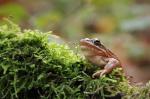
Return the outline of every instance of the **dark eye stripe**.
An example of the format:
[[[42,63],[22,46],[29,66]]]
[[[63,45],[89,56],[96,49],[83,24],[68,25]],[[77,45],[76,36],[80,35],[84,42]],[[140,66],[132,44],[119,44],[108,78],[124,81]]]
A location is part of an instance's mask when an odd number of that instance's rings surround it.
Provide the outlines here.
[[[101,42],[99,40],[95,40],[95,42]]]
[[[100,46],[101,44],[99,40],[95,40],[94,43],[95,45]]]

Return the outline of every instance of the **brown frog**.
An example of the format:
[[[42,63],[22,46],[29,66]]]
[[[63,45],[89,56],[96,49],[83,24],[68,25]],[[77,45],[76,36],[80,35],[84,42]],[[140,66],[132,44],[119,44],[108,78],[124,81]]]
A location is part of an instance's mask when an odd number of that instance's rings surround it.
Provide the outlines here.
[[[94,78],[97,77],[100,77],[111,72],[113,69],[114,68],[117,66],[121,66],[120,60],[119,60],[117,56],[104,46],[100,41],[101,40],[96,39],[92,39],[86,38],[85,39],[81,39],[80,42],[81,51],[82,51],[85,57],[92,63],[98,66],[104,66],[104,69],[103,70],[99,70],[91,76]]]

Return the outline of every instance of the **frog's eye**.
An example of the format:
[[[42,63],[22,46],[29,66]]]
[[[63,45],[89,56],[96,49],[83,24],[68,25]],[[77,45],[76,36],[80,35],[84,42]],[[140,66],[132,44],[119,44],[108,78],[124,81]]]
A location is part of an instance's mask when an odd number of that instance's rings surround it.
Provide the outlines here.
[[[96,45],[100,45],[101,44],[99,40],[95,40],[94,43]]]

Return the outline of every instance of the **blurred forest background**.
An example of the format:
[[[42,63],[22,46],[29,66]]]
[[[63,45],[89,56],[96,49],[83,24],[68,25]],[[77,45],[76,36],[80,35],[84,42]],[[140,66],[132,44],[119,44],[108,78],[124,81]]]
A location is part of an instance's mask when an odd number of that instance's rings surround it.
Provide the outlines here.
[[[53,34],[58,35],[61,39],[55,36],[49,38],[51,39],[55,38],[57,42],[65,42],[69,44],[72,49],[79,50],[75,48],[75,47],[81,38],[86,38],[84,37],[93,38],[99,38],[104,44],[106,46],[112,50],[113,52],[117,54],[124,64],[140,66],[150,66],[150,8],[150,0],[0,0],[0,24],[3,24],[3,18],[8,18],[22,27],[22,29],[37,29],[43,31],[43,32],[48,31],[53,31]]]

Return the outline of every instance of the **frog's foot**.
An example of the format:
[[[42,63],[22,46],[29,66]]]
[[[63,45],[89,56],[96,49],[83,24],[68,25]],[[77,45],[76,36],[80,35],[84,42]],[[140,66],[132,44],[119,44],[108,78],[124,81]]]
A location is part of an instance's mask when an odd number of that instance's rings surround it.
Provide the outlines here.
[[[119,61],[116,59],[112,58],[108,58],[105,60],[109,62],[105,65],[105,66],[103,70],[100,70],[93,74],[92,77],[92,78],[99,77],[100,77],[111,72],[113,69],[114,68],[118,65],[119,65]]]
[[[100,70],[93,74],[92,77],[93,78],[98,78],[108,73],[107,70],[103,69],[105,70]]]

